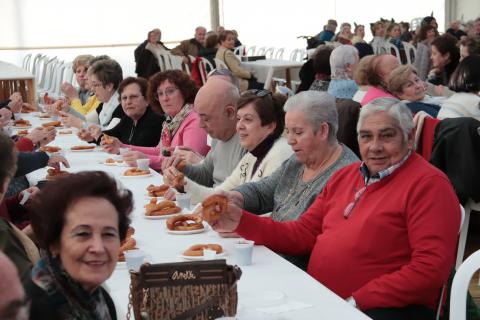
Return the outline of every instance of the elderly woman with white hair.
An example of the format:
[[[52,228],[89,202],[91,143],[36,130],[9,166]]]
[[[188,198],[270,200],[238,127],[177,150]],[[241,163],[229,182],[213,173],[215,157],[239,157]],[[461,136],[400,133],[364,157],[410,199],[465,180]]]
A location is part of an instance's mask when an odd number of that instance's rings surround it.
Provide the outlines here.
[[[341,45],[333,50],[330,56],[331,80],[329,85],[328,92],[336,98],[352,99],[358,89],[357,83],[353,80],[353,73],[359,61],[358,49],[351,45]]]
[[[297,220],[309,207],[323,188],[331,176],[338,170],[358,160],[357,156],[347,147],[337,141],[338,117],[334,97],[324,92],[310,91],[304,91],[287,100],[284,109],[286,113],[285,118],[285,126],[288,143],[295,153],[269,176],[259,181],[244,184],[229,192],[230,197],[234,198],[235,202],[247,210],[256,214],[272,212],[271,216],[274,221],[288,221]],[[307,259],[299,257],[292,258],[290,260],[299,266],[306,268]]]
[[[441,289],[447,282],[453,264],[460,221],[460,207],[452,186],[445,175],[414,152],[414,126],[411,113],[403,103],[390,99],[381,99],[364,106],[361,110],[357,129],[362,163],[355,163],[338,171],[331,177],[321,193],[298,221],[278,222],[246,212],[230,200],[228,211],[217,221],[211,223],[212,227],[219,232],[235,232],[245,238],[284,254],[311,254],[307,271],[311,276],[374,319],[434,319]]]

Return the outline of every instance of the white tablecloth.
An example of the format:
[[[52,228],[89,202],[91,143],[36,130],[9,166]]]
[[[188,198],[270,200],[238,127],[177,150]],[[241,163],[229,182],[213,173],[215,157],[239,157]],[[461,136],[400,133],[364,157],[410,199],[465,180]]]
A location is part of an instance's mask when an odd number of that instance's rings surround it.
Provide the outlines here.
[[[243,273],[238,285],[239,298],[238,319],[370,319],[304,272],[288,262],[264,246],[255,246],[253,254],[253,265],[241,267]],[[134,237],[137,242],[137,247],[147,253],[153,263],[172,262],[181,262],[180,253],[191,245],[201,243],[220,243],[227,253],[225,258],[230,265],[235,263],[233,256],[233,243],[237,240],[218,237],[217,233],[209,229],[204,233],[189,235],[174,235],[166,233],[165,220],[149,220],[143,217],[144,205],[149,201],[146,197],[146,187],[150,184],[162,184],[162,176],[155,172],[148,178],[125,178],[120,176],[128,168],[107,166],[100,163],[110,156],[103,151],[81,152],[74,152],[68,151],[69,147],[83,143],[74,135],[57,135],[56,140],[49,144],[63,147],[66,157],[70,163],[71,167],[68,171],[75,172],[86,170],[101,170],[109,173],[116,177],[121,184],[132,191],[134,196],[135,206],[132,216],[132,225],[136,230]],[[115,303],[119,319],[124,319],[127,309],[130,278],[127,270],[124,265],[119,264],[110,279],[105,283]],[[267,309],[260,309],[268,306],[257,302],[264,296],[283,296],[273,308],[302,308],[275,314],[265,313]],[[46,169],[41,169],[29,174],[29,180],[34,181],[45,178]],[[32,115],[23,116],[35,124],[39,124],[40,120]]]
[[[264,89],[270,89],[271,83],[273,77],[278,78],[286,79],[286,72],[289,72],[291,80],[300,81],[298,74],[300,69],[303,64],[302,62],[289,61],[285,60],[265,59],[267,60],[260,60],[249,62],[241,62],[241,66],[250,71],[254,73],[255,76],[259,82],[265,83]]]

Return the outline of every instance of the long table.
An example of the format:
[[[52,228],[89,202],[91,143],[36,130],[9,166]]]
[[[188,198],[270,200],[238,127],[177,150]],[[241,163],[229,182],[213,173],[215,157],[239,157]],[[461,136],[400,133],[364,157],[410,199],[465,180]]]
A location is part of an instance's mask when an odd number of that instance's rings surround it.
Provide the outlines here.
[[[264,246],[254,246],[253,265],[241,267],[243,274],[238,284],[239,302],[237,319],[370,319],[304,272]],[[135,206],[132,215],[132,225],[136,230],[134,236],[138,247],[149,255],[149,259],[152,263],[175,262],[183,261],[179,254],[191,245],[205,242],[221,244],[227,253],[226,257],[227,263],[235,264],[233,254],[233,243],[237,240],[218,237],[217,233],[210,229],[204,233],[188,235],[174,235],[166,233],[165,220],[149,220],[144,217],[144,206],[148,201],[145,188],[150,184],[161,184],[163,180],[161,175],[155,172],[149,178],[123,178],[122,173],[128,168],[109,166],[100,163],[111,156],[100,150],[89,152],[74,152],[68,151],[71,146],[83,144],[75,135],[57,135],[57,139],[49,144],[62,147],[71,167],[68,171],[73,172],[88,170],[100,170],[110,173],[125,187],[131,190],[134,196]],[[128,269],[120,262],[106,285],[115,303],[119,319],[126,319],[130,279]],[[47,169],[41,169],[29,174],[28,178],[33,183],[45,177]],[[23,116],[35,125],[39,125],[43,121],[29,113]],[[282,312],[281,308],[292,310]]]

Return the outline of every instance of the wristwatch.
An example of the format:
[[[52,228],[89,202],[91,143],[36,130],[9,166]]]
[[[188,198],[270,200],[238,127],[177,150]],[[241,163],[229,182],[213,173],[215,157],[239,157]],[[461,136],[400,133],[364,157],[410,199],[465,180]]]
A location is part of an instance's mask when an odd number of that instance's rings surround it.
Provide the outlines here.
[[[355,300],[353,296],[350,296],[346,301],[355,308],[357,308],[357,305]]]

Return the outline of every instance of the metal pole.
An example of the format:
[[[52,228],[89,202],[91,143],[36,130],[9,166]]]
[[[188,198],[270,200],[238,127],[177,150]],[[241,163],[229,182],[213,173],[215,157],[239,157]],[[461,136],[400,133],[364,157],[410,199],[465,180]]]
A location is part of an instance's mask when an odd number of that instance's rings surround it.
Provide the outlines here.
[[[220,0],[210,0],[210,4],[211,24],[211,30],[216,31],[217,28],[220,24],[219,2],[219,1]]]

